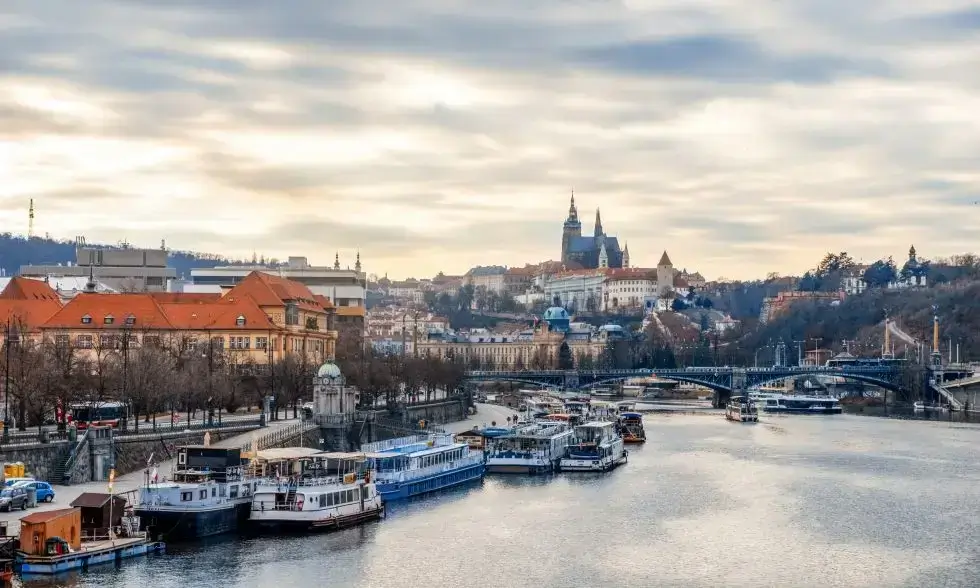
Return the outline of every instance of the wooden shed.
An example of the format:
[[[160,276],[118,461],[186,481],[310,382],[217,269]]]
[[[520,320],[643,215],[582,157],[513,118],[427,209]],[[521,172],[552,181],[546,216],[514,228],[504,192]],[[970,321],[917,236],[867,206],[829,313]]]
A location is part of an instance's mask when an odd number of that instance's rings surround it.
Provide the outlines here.
[[[109,527],[119,527],[127,504],[126,499],[120,496],[103,493],[83,493],[71,503],[71,507],[78,507],[81,512],[81,528],[84,535],[91,537],[103,537],[108,535]]]
[[[33,513],[21,519],[20,544],[20,550],[29,555],[48,555],[46,545],[50,543],[55,546],[61,544],[61,539],[65,542],[74,550],[79,549],[81,536],[81,513],[79,508],[67,508]]]

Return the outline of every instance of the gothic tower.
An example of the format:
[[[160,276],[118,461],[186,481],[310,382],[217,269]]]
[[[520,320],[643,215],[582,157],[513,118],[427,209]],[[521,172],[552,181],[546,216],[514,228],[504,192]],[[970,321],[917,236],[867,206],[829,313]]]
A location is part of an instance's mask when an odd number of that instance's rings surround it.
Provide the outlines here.
[[[581,222],[579,221],[576,207],[574,199],[574,191],[572,192],[568,216],[563,226],[561,260],[563,264],[569,264],[571,260],[570,254],[571,242],[576,238],[581,236]]]
[[[598,239],[604,236],[599,207],[596,210],[594,230],[594,237]]]
[[[674,272],[672,263],[666,251],[665,250],[658,264],[657,269],[657,282],[658,294],[665,294],[674,290]]]
[[[622,268],[630,268],[630,259],[628,247],[628,243],[626,243],[623,250],[622,257]]]

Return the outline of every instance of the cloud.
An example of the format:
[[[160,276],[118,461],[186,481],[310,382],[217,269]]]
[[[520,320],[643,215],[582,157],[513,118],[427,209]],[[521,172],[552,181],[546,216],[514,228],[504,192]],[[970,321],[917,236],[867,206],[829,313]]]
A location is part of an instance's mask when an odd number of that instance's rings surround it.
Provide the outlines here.
[[[902,255],[912,241],[925,257],[967,251],[979,236],[980,154],[980,76],[976,9],[959,0],[914,5],[893,0],[870,0],[857,8],[840,0],[792,0],[748,9],[727,0],[608,2],[544,0],[460,4],[449,0],[287,1],[229,0],[154,2],[147,0],[11,0],[0,7],[0,219],[6,227],[26,226],[27,200],[35,198],[37,231],[155,246],[162,237],[175,247],[250,257],[254,250],[271,256],[308,255],[316,263],[332,263],[333,252],[361,250],[369,271],[397,276],[464,271],[475,264],[515,264],[557,258],[569,191],[575,189],[587,232],[596,207],[601,207],[606,231],[629,243],[633,264],[653,265],[666,248],[676,263],[709,276],[748,277],[801,272],[828,250],[845,250],[867,260]]]

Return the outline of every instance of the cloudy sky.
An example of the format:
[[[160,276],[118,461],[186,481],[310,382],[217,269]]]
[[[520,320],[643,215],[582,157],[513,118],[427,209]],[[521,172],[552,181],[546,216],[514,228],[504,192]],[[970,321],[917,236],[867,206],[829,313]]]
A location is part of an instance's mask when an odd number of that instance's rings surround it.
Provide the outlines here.
[[[975,0],[615,0],[276,0],[3,0],[0,4],[0,229],[26,233],[28,200],[36,201],[36,233],[157,247],[163,237],[171,247],[240,256],[300,254],[330,264],[336,249],[347,264],[359,248],[368,271],[398,276],[464,271],[475,264],[520,264],[559,257],[561,227],[572,188],[589,232],[597,205],[607,232],[628,242],[634,264],[653,265],[666,248],[676,264],[715,277],[749,277],[802,271],[830,248],[867,260],[904,255],[911,243],[927,258],[976,249],[980,209],[980,8]]]

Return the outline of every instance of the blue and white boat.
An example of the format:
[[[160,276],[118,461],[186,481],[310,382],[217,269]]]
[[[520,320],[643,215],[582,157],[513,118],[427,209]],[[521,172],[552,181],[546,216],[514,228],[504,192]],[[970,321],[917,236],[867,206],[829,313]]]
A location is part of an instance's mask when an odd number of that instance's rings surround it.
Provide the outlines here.
[[[510,433],[492,440],[487,455],[486,464],[487,472],[492,473],[546,474],[557,471],[558,465],[573,437],[573,431],[566,423],[554,421],[539,421],[539,422],[521,427]]]
[[[378,492],[384,501],[400,500],[482,479],[485,472],[484,455],[480,452],[473,452],[466,443],[455,442],[452,435],[447,433],[435,433],[398,438],[363,445],[361,449],[370,462],[370,467],[374,471]]]
[[[560,471],[608,471],[627,461],[627,452],[624,445],[624,441],[617,430],[618,422],[593,421],[575,427],[572,443],[566,448],[565,456],[559,462]]]
[[[839,414],[843,411],[838,399],[827,397],[819,397],[796,395],[773,395],[765,399],[765,403],[762,407],[766,413],[818,414]]]

